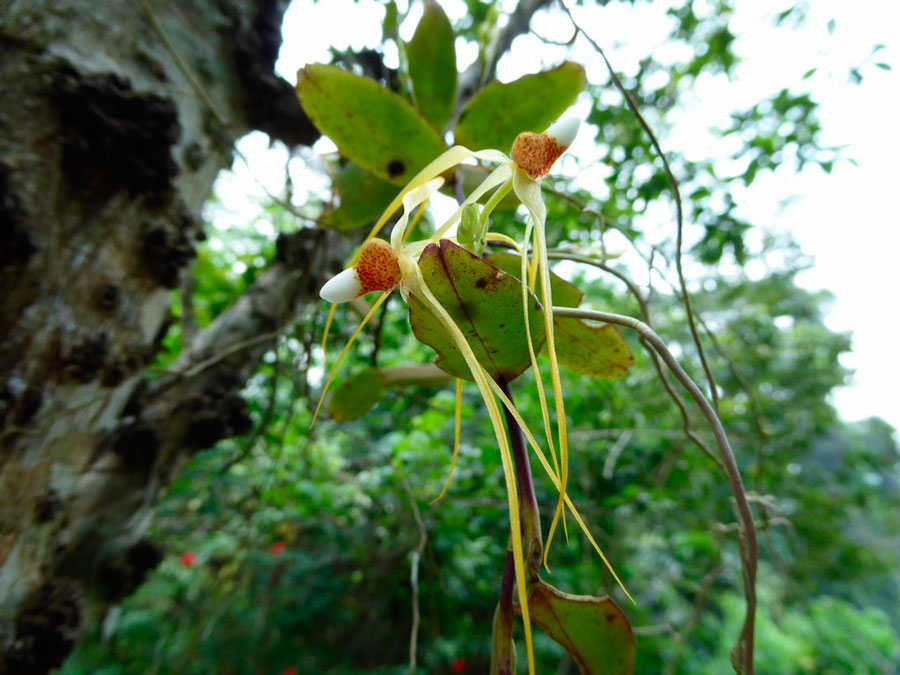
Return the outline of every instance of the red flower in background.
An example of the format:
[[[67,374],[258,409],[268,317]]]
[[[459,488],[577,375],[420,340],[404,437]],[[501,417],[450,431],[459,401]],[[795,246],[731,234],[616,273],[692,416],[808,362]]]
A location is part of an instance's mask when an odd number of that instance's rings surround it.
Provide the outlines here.
[[[183,566],[189,569],[193,566],[196,561],[197,556],[194,552],[190,551],[186,551],[180,555],[180,561]]]
[[[297,675],[298,672],[296,667],[285,667],[282,672],[282,675]],[[282,542],[278,542],[276,543],[280,543]],[[282,546],[283,548],[283,543]]]
[[[270,547],[270,554],[277,556],[281,554],[285,551],[286,546],[285,542],[281,541],[275,541]]]
[[[461,657],[457,657],[452,660],[451,665],[451,671],[454,673],[462,673],[466,672],[467,668],[467,664],[465,659]]]

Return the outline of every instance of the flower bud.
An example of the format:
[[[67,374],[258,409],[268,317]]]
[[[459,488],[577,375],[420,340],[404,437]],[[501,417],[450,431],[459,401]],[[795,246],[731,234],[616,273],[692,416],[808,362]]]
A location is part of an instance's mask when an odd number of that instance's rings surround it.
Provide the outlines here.
[[[357,264],[353,267],[343,271],[328,281],[320,291],[320,298],[333,303],[347,302],[371,291],[392,291],[400,282],[402,276],[397,254],[388,242],[380,239],[371,239],[363,244]]]
[[[510,153],[512,160],[534,180],[548,174],[553,164],[565,151],[573,141],[577,133],[580,123],[578,119],[570,116],[554,123],[542,134],[536,134],[532,132],[522,132],[516,137]]]

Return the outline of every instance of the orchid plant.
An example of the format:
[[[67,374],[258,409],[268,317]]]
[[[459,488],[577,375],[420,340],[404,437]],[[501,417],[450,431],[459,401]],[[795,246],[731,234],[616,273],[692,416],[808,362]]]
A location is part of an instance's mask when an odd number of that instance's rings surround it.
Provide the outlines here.
[[[566,507],[621,586],[619,579],[567,495],[568,455],[565,408],[555,348],[550,276],[546,239],[546,212],[539,181],[572,143],[580,123],[574,116],[555,122],[544,133],[522,132],[516,138],[509,156],[495,149],[473,151],[460,145],[450,148],[421,170],[400,192],[377,221],[349,267],[322,286],[320,297],[332,303],[329,324],[336,304],[348,302],[373,291],[381,293],[345,346],[329,374],[315,413],[316,418],[340,364],[356,337],[395,288],[408,303],[411,295],[424,304],[445,329],[465,361],[487,409],[499,449],[506,483],[510,523],[510,540],[519,605],[523,620],[529,672],[533,672],[533,650],[526,580],[537,576],[526,568],[526,559],[539,559],[541,546],[539,530],[536,538],[523,527],[514,463],[497,398],[516,421],[560,495],[544,548],[543,564],[548,570],[547,551]],[[450,231],[493,189],[477,219],[477,237],[509,245],[519,251],[523,317],[530,360],[538,391],[552,464],[507,395],[482,365],[457,322],[437,298],[424,277],[418,261],[425,249],[443,240],[459,241]],[[443,174],[469,159],[497,163],[496,167],[462,202],[452,215],[426,240],[407,242],[411,217],[444,183]],[[538,281],[556,417],[556,445],[551,428],[546,394],[542,383],[529,321],[529,298]],[[520,242],[487,230],[492,210],[511,190],[528,211],[529,216]],[[400,208],[402,212],[392,230],[389,243],[375,236]],[[451,471],[456,461],[458,445],[454,449]],[[523,550],[523,539],[533,550]]]
[[[554,305],[575,307],[584,294],[550,272],[547,238],[547,214],[540,183],[575,139],[580,121],[566,112],[585,85],[584,68],[573,62],[505,84],[491,83],[457,110],[454,34],[438,2],[427,2],[414,38],[400,48],[407,71],[398,94],[370,80],[334,66],[310,65],[298,71],[298,94],[305,111],[351,164],[340,164],[334,182],[341,201],[323,214],[324,226],[348,229],[375,221],[349,266],[321,287],[321,297],[331,303],[322,341],[324,352],[337,305],[379,292],[328,372],[313,418],[317,419],[342,363],[360,333],[396,288],[408,305],[413,334],[439,354],[434,363],[456,379],[454,447],[448,475],[433,504],[445,496],[457,462],[460,435],[462,380],[475,383],[492,426],[504,476],[509,514],[509,544],[493,631],[492,675],[514,674],[513,624],[515,611],[521,613],[529,674],[535,672],[532,623],[565,648],[588,672],[633,673],[634,642],[626,617],[612,600],[564,594],[540,580],[541,562],[549,572],[548,553],[560,522],[567,535],[567,511],[630,598],[569,496],[569,449],[560,362],[585,375],[599,372],[577,369],[572,360],[595,358],[584,354],[584,337],[605,354],[616,353],[613,378],[623,376],[634,361],[623,339],[610,325],[600,329],[555,316]],[[513,403],[509,382],[529,368],[533,373],[541,411],[546,452]],[[452,177],[459,207],[448,218],[420,240],[410,237],[429,200]],[[528,446],[558,493],[548,534],[544,542],[530,470]],[[528,212],[518,237],[491,231],[491,215],[514,199]],[[546,391],[537,362],[545,344],[552,391]],[[452,120],[455,145],[447,150],[443,135]],[[517,252],[481,256],[488,244]],[[466,189],[466,175],[481,174],[480,183]],[[379,238],[383,227],[396,217],[389,238]],[[415,639],[411,639],[410,671],[415,670]],[[343,395],[352,378],[337,388]]]

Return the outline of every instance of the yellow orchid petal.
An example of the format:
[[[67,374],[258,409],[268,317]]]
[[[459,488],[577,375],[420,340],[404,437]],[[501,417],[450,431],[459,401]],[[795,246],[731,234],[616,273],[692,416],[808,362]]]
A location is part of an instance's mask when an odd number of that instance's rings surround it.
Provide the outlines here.
[[[450,333],[455,345],[463,355],[479,389],[488,412],[499,448],[506,485],[510,518],[510,528],[517,590],[523,621],[529,675],[534,675],[533,644],[530,617],[527,602],[527,593],[520,518],[515,474],[507,436],[500,412],[490,386],[493,381],[478,361],[473,351],[459,328],[428,287],[417,265],[415,265],[415,289],[423,299],[430,310],[439,318]]]
[[[545,336],[550,364],[557,424],[560,460],[560,496],[548,534],[544,552],[544,564],[547,568],[548,553],[559,518],[563,515],[568,477],[568,452],[567,429],[564,402],[559,372],[559,365],[556,357],[551,292],[545,233],[546,208],[541,197],[540,185],[529,177],[525,171],[517,170],[513,176],[513,189],[529,212],[534,230],[534,248],[533,255],[537,257],[538,271],[541,282],[541,302],[544,307]],[[530,228],[527,228],[524,240],[523,250],[530,237]],[[524,308],[527,323],[527,301]]]
[[[337,370],[357,337],[362,330],[377,310],[389,296],[390,292],[383,292],[379,297],[365,316],[348,341],[330,372],[328,378],[319,398],[312,420],[310,424],[310,429],[314,426],[326,395],[335,377]]]
[[[500,185],[509,179],[512,171],[508,158],[505,163],[498,167],[461,203],[457,209],[436,231],[430,238],[430,241],[437,241],[460,219],[463,209],[467,206],[476,202],[485,194],[490,190]]]
[[[395,249],[399,249],[402,244],[409,218],[413,210],[419,205],[431,197],[433,193],[443,185],[444,181],[443,177],[438,176],[409,191],[402,197],[403,213],[391,232],[391,244]]]
[[[432,505],[440,501],[444,496],[450,484],[455,468],[457,461],[460,441],[461,429],[461,414],[462,392],[462,379],[456,377],[455,382],[455,401],[454,424],[454,445],[449,474],[438,496],[428,504]]]

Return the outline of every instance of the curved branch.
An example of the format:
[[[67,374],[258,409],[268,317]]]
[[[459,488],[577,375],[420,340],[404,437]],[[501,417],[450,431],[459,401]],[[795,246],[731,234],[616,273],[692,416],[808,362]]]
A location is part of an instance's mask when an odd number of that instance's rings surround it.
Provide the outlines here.
[[[755,527],[740,474],[725,431],[715,411],[698,387],[683,369],[662,340],[646,323],[632,317],[598,311],[557,307],[553,307],[554,316],[579,318],[615,324],[633,329],[656,351],[674,375],[689,393],[705,417],[713,432],[723,465],[735,502],[737,518],[741,528],[739,537],[746,603],[746,616],[739,640],[732,652],[733,663],[740,671],[750,675],[753,671],[753,650],[756,596],[755,586],[756,582],[758,549]]]

